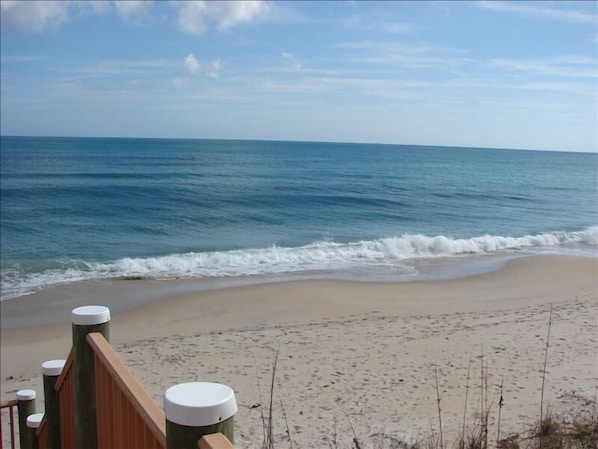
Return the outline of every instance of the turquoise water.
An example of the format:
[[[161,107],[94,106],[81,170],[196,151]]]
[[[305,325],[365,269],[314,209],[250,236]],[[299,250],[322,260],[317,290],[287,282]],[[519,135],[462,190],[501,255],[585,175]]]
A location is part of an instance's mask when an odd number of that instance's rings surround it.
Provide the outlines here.
[[[180,278],[216,279],[293,274],[344,274],[350,277],[371,276],[392,279],[417,276],[417,264],[431,259],[542,252],[598,255],[598,154],[390,145],[204,140],[56,138],[1,137],[1,242],[2,298],[16,297],[54,285],[93,279],[126,278],[157,279]]]

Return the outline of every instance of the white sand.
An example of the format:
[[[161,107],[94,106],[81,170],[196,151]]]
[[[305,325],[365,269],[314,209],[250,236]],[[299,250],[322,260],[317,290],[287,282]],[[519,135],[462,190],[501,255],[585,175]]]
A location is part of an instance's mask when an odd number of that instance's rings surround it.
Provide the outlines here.
[[[546,256],[516,259],[499,271],[457,280],[390,284],[325,281],[303,281],[232,288],[181,296],[113,316],[110,337],[116,349],[159,405],[165,389],[177,383],[192,381],[218,381],[234,388],[240,408],[236,418],[236,443],[239,448],[261,448],[263,436],[262,412],[267,418],[273,362],[279,353],[274,388],[274,433],[277,447],[287,447],[285,413],[294,447],[336,447],[350,447],[355,433],[362,447],[388,447],[392,438],[423,438],[439,430],[435,374],[437,369],[445,444],[452,444],[462,428],[468,368],[470,372],[467,412],[468,432],[481,408],[480,387],[482,358],[487,367],[487,402],[490,409],[490,440],[495,440],[500,382],[504,382],[501,432],[524,431],[538,420],[549,311],[553,307],[546,375],[545,407],[556,413],[587,409],[586,399],[594,399],[598,385],[598,259]],[[1,345],[2,400],[13,398],[17,389],[35,387],[42,397],[39,364],[48,359],[65,357],[70,347],[70,323],[36,328],[3,330]]]

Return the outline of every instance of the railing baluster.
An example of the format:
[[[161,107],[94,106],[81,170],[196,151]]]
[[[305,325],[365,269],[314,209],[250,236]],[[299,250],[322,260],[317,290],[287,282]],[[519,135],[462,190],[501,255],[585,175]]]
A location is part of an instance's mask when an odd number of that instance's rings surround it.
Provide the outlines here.
[[[10,433],[10,439],[11,449],[15,449],[16,442],[15,433],[15,427],[14,412],[17,405],[17,400],[10,400],[0,404],[0,411],[5,410],[3,409],[8,409],[8,417]],[[2,423],[0,423],[0,448],[4,449],[3,448]]]

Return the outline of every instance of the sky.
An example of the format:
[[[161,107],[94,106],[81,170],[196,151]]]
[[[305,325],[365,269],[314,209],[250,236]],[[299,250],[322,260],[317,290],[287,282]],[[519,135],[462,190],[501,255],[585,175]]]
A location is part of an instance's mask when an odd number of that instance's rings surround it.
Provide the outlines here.
[[[7,135],[246,139],[354,142],[532,149],[598,152],[597,109],[598,71],[598,2],[448,1],[331,1],[327,2],[255,1],[1,1],[0,134]]]

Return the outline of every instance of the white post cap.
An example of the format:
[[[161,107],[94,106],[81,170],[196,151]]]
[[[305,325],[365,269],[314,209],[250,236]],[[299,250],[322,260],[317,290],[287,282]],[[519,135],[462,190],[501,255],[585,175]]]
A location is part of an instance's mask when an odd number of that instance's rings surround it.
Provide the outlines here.
[[[42,374],[46,376],[58,376],[60,375],[65,364],[67,360],[61,359],[59,360],[50,360],[42,363]]]
[[[72,322],[76,325],[98,325],[110,321],[110,310],[104,306],[91,305],[76,308],[72,310]]]
[[[29,415],[26,420],[26,424],[28,428],[32,428],[35,429],[39,427],[44,416],[44,413],[34,413],[36,414]]]
[[[32,400],[36,398],[36,394],[35,390],[29,389],[25,389],[23,390],[19,390],[16,394],[16,399],[19,400]]]
[[[202,427],[217,424],[234,416],[238,410],[234,392],[230,387],[222,384],[207,382],[191,382],[176,385],[167,389],[164,395],[164,411],[166,420],[176,424],[194,427]]]

